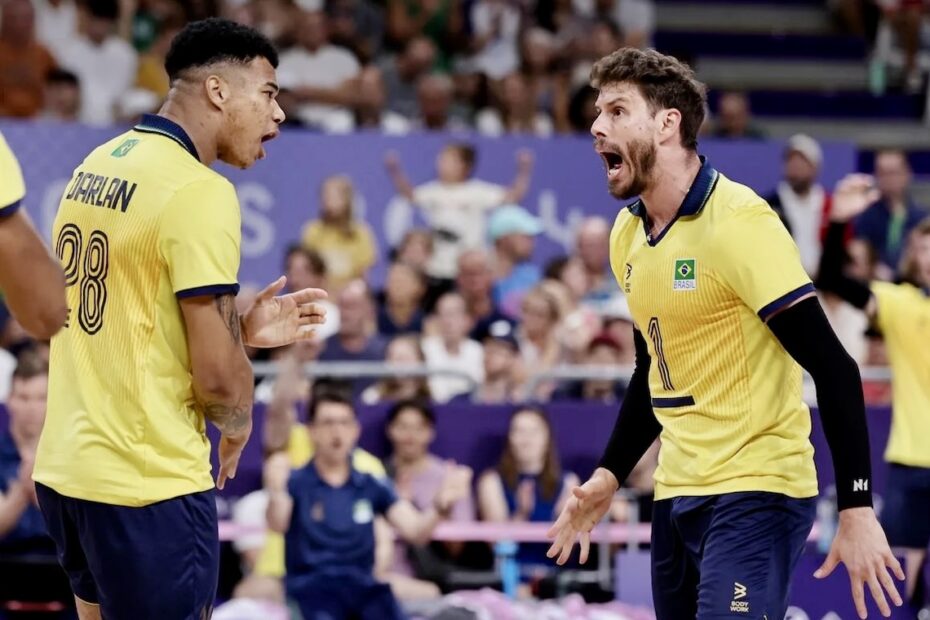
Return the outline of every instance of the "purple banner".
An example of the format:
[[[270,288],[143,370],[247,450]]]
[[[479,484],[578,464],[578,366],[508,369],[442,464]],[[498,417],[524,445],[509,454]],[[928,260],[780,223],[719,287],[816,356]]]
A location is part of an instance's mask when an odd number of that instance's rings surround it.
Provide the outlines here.
[[[421,184],[435,178],[435,155],[452,137],[434,134],[399,137],[364,134],[341,136],[322,135],[299,131],[287,131],[268,147],[268,157],[245,172],[220,164],[217,169],[232,180],[237,189],[243,212],[242,283],[266,283],[280,274],[283,249],[287,243],[297,240],[304,223],[317,216],[321,181],[331,174],[349,174],[357,188],[357,209],[377,235],[382,258],[411,225],[421,222],[412,207],[396,196],[384,167],[384,154],[396,150],[413,184]],[[476,178],[507,185],[514,179],[517,149],[528,148],[534,152],[536,161],[530,189],[522,204],[541,217],[545,228],[537,247],[537,259],[542,262],[571,248],[575,226],[584,214],[601,214],[612,220],[620,205],[607,194],[605,174],[589,140],[582,137],[492,139],[476,137],[468,140],[478,148]],[[47,237],[62,193],[72,171],[91,149],[121,132],[123,128],[94,129],[76,125],[1,121],[0,129],[21,161],[28,190],[25,206]],[[782,142],[735,142],[706,141],[700,149],[721,172],[765,194],[775,186],[780,176]],[[854,169],[856,152],[850,143],[825,143],[823,181],[830,187],[844,174]],[[383,280],[383,260],[372,274],[375,283]]]

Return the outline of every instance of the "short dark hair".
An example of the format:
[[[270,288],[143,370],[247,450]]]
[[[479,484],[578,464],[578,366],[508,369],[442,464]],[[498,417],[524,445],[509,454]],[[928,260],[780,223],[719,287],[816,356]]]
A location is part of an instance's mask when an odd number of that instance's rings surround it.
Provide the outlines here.
[[[355,410],[352,392],[351,385],[343,381],[319,381],[314,386],[307,413],[307,423],[313,423],[320,406],[325,403],[333,403],[345,405],[350,408],[355,416]]]
[[[698,132],[705,118],[706,86],[697,80],[692,69],[674,57],[662,54],[651,49],[622,48],[597,61],[591,70],[590,79],[591,85],[597,89],[624,82],[636,85],[653,112],[659,109],[677,109],[681,114],[680,134],[682,147],[696,151]]]
[[[570,261],[570,256],[563,255],[552,259],[546,264],[543,273],[544,279],[561,280],[563,273]]]
[[[255,29],[222,18],[212,18],[189,23],[174,37],[165,60],[165,68],[171,82],[175,81],[182,72],[191,68],[206,66],[216,63],[225,62],[246,64],[259,57],[265,57],[274,68],[278,66],[278,54],[271,42]]]
[[[320,276],[326,276],[327,270],[325,261],[318,252],[299,243],[288,245],[285,255],[284,266],[285,270],[288,263],[293,255],[298,254],[302,256],[308,261],[311,271]]]
[[[457,142],[446,145],[445,149],[456,152],[466,166],[471,171],[473,171],[476,162],[477,154],[475,147],[467,143]]]
[[[49,371],[48,363],[42,355],[33,348],[27,348],[17,357],[17,364],[12,375],[12,379],[27,380],[40,376],[47,376]]]
[[[57,68],[50,71],[46,76],[46,84],[62,84],[71,85],[77,87],[79,86],[79,81],[76,75],[73,73],[63,69]]]
[[[428,424],[433,429],[436,423],[436,418],[434,410],[425,402],[418,400],[409,399],[399,401],[392,406],[389,410],[386,417],[386,425],[389,426],[394,423],[401,412],[411,409],[418,412]]]

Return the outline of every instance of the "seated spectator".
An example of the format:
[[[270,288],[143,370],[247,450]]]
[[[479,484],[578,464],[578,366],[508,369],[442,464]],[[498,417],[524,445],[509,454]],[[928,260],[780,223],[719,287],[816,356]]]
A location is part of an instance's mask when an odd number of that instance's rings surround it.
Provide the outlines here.
[[[437,51],[436,68],[445,71],[450,70],[450,54],[460,43],[460,39],[464,33],[464,18],[458,0],[435,0],[434,2],[397,0],[388,0],[386,4],[387,8],[387,37],[396,47],[402,47],[409,41],[419,35],[424,35],[434,44]]]
[[[377,334],[374,301],[367,285],[361,279],[351,282],[339,293],[337,302],[340,318],[339,331],[325,341],[323,350],[319,357],[320,361],[380,361],[384,360],[387,341]],[[356,393],[360,394],[373,380],[359,378],[354,381]]]
[[[316,251],[299,244],[291,244],[285,252],[284,271],[287,281],[286,289],[289,293],[307,288],[318,288],[330,292],[331,297],[316,302],[324,308],[326,312],[325,323],[317,325],[314,338],[321,341],[338,332],[340,323],[340,316],[338,307],[332,300],[336,295],[332,293],[329,285],[327,267],[321,255]],[[242,296],[242,291],[237,298]]]
[[[538,286],[558,300],[559,304],[561,320],[558,328],[560,341],[565,348],[570,362],[584,355],[590,342],[602,329],[601,316],[589,307],[581,304],[587,289],[587,280],[585,270],[581,260],[575,257],[561,257],[551,261],[546,265],[545,278]]]
[[[877,255],[879,263],[875,276],[882,280],[895,280],[909,235],[926,214],[914,201],[910,193],[912,173],[906,154],[902,150],[888,149],[877,152],[875,159],[875,180],[881,195],[880,199],[853,222],[854,237],[868,243]]]
[[[71,72],[60,69],[55,69],[48,74],[45,84],[44,101],[41,117],[50,120],[68,122],[74,122],[78,120],[81,107],[80,85],[76,76]]]
[[[586,291],[581,301],[583,305],[599,313],[603,313],[604,309],[616,298],[622,295],[619,285],[610,265],[609,250],[610,224],[602,216],[591,216],[583,219],[576,232],[574,255],[580,259],[586,276]]]
[[[78,77],[81,88],[81,121],[92,125],[105,125],[114,122],[117,102],[132,86],[135,81],[138,62],[136,52],[129,43],[119,37],[116,32],[119,9],[117,0],[89,0],[79,6],[83,17],[79,20],[81,34],[56,48],[56,57],[60,66],[72,72]]]
[[[744,92],[730,91],[720,95],[717,106],[717,123],[713,135],[718,138],[733,139],[764,139],[765,135],[763,131],[752,123],[749,98]]]
[[[521,18],[519,5],[505,0],[477,0],[470,6],[470,20],[472,31],[470,50],[473,54],[470,60],[474,69],[494,80],[500,79],[516,70],[519,62],[518,45]]]
[[[582,20],[583,31],[579,33],[579,39],[576,46],[578,48],[577,59],[574,64],[571,77],[572,87],[577,88],[589,84],[591,69],[596,61],[623,46],[621,31],[614,20],[601,18],[592,20]]]
[[[423,329],[423,304],[427,289],[426,277],[415,268],[401,262],[394,262],[389,266],[384,288],[382,292],[378,310],[378,331],[384,338],[409,333],[421,333]]]
[[[574,381],[556,390],[552,397],[553,401],[566,400],[573,400],[611,404],[621,402],[625,393],[625,383],[619,381],[607,379],[587,379],[583,381]],[[586,354],[579,362],[588,367],[602,367],[606,369],[616,369],[620,364],[622,350],[621,345],[608,334],[602,334],[593,339],[588,346]]]
[[[362,62],[371,62],[381,50],[386,25],[384,12],[381,6],[362,0],[333,0],[326,4],[330,27],[330,37],[333,43],[350,49]]]
[[[411,120],[411,131],[464,132],[470,129],[468,123],[454,107],[454,84],[450,77],[441,73],[433,73],[420,77],[416,85],[417,113]]]
[[[631,367],[635,362],[634,325],[627,301],[625,296],[618,296],[610,305],[605,308],[603,317],[604,321],[603,332],[607,334],[620,345],[619,364]]]
[[[134,87],[154,94],[160,102],[167,96],[170,86],[167,74],[164,67],[165,60],[172,41],[177,33],[183,28],[185,21],[179,6],[160,19],[157,27],[158,33],[152,44],[140,58]]]
[[[515,205],[508,205],[495,210],[488,225],[489,236],[494,245],[494,263],[495,281],[493,289],[494,301],[507,316],[516,317],[521,306],[523,296],[541,280],[541,269],[531,261],[536,243],[534,237],[542,232],[542,225],[539,220],[522,207]]]
[[[354,126],[356,130],[373,129],[387,135],[402,135],[408,133],[410,128],[409,120],[397,113],[386,108],[388,98],[388,94],[382,69],[373,65],[368,65],[361,70],[356,82],[357,92],[354,104],[355,122]]]
[[[520,71],[526,79],[531,96],[535,103],[534,108],[550,116],[553,120],[556,131],[564,132],[569,130],[568,110],[569,106],[570,75],[559,66],[558,48],[557,42],[551,33],[541,28],[534,27],[526,30],[521,36],[521,64]]]
[[[329,132],[344,132],[352,130],[353,120],[348,107],[351,103],[353,95],[351,81],[358,76],[360,69],[358,61],[352,53],[344,48],[329,43],[328,19],[325,13],[319,10],[302,10],[295,8],[296,29],[298,45],[282,53],[277,71],[278,79],[281,86],[290,90],[300,103],[297,114],[304,125]]]
[[[469,394],[462,394],[452,400],[456,403],[495,404],[523,401],[524,366],[521,359],[519,345],[515,337],[515,325],[505,318],[488,325],[481,341],[484,351],[484,381]]]
[[[369,405],[384,402],[394,402],[406,400],[415,400],[428,401],[433,400],[427,377],[413,377],[391,376],[382,379],[364,391],[361,396],[362,402]],[[423,365],[426,360],[417,336],[407,335],[394,337],[387,346],[385,362],[403,366]]]
[[[527,151],[520,151],[517,156],[517,172],[509,188],[473,178],[476,162],[476,151],[471,145],[453,142],[442,149],[436,157],[437,179],[415,187],[411,184],[403,170],[396,153],[388,153],[385,162],[397,192],[421,210],[433,234],[433,252],[426,273],[431,277],[451,281],[456,275],[458,257],[467,249],[485,246],[485,213],[507,202],[520,200],[528,188],[532,167],[532,155]]]
[[[456,292],[460,294],[466,303],[466,310],[472,323],[470,338],[480,342],[484,340],[490,326],[503,320],[513,326],[514,321],[502,313],[494,302],[492,294],[493,280],[493,272],[490,261],[490,257],[486,251],[479,249],[470,249],[461,254],[458,261],[458,272],[456,278]]]
[[[779,215],[797,244],[804,267],[808,274],[815,278],[822,248],[822,240],[831,197],[818,180],[822,158],[822,150],[816,140],[804,134],[796,134],[789,139],[784,154],[783,180],[779,182],[775,191],[765,199]]]
[[[536,372],[550,369],[564,361],[565,352],[560,341],[559,326],[562,317],[558,300],[549,292],[542,288],[534,288],[523,298],[521,315],[517,336],[524,365],[527,369]],[[528,397],[545,400],[555,387],[550,381],[539,384],[539,392]]]
[[[420,78],[428,74],[435,65],[437,53],[434,43],[427,37],[421,35],[412,37],[402,48],[402,53],[388,57],[380,64],[387,93],[387,109],[409,120],[415,117],[418,110],[416,86]]]
[[[286,587],[288,595],[295,601],[306,619],[348,620],[352,618],[379,620],[404,617],[388,585],[375,578],[375,517],[383,516],[406,541],[418,544],[426,542],[435,526],[450,513],[455,503],[468,495],[471,473],[467,468],[450,466],[446,470],[432,504],[426,512],[420,512],[409,501],[398,498],[391,486],[383,480],[355,470],[350,458],[361,430],[349,397],[345,394],[320,392],[316,397],[309,412],[308,427],[317,449],[313,459],[303,468],[293,471],[286,454],[273,455],[266,464],[265,483],[269,494],[268,521],[271,529],[285,535]]]
[[[483,350],[479,343],[468,338],[470,325],[463,298],[455,293],[447,293],[439,299],[436,306],[437,326],[437,335],[425,338],[422,344],[427,363],[431,368],[461,371],[467,374],[477,385],[483,381]],[[470,382],[464,377],[449,375],[434,375],[428,381],[434,399],[442,404],[459,394],[470,392]]]
[[[516,410],[511,419],[506,444],[497,468],[486,472],[479,478],[477,490],[479,513],[483,520],[497,522],[550,522],[558,516],[573,487],[580,482],[575,474],[563,471],[552,434],[551,422],[543,409],[532,407],[523,407]],[[554,562],[546,557],[548,545],[544,543],[520,544],[517,557],[524,581],[550,573],[555,569]]]
[[[368,271],[375,262],[378,251],[375,239],[367,224],[355,216],[355,189],[350,178],[344,175],[329,176],[323,181],[320,192],[320,218],[308,223],[303,230],[301,240],[303,245],[318,252],[326,263],[328,283],[332,290],[337,292],[350,281],[357,279],[364,280]]]
[[[8,0],[0,6],[0,63],[0,116],[25,117],[34,117],[41,111],[43,104],[43,89],[49,74],[55,67],[56,63],[50,52],[36,39],[35,11],[29,0]]]
[[[497,99],[498,103],[495,107],[481,110],[475,120],[476,128],[479,133],[489,136],[500,136],[506,134],[525,134],[546,137],[550,136],[554,131],[552,119],[549,115],[537,109],[530,93],[526,79],[522,74],[515,72],[504,77],[498,87]]]
[[[408,265],[426,274],[431,261],[434,249],[433,236],[430,231],[422,229],[413,229],[406,232],[401,240],[392,251],[390,258],[393,262],[400,262]]]
[[[436,420],[434,411],[421,401],[406,400],[398,402],[388,413],[386,423],[386,433],[391,445],[391,455],[386,464],[388,472],[394,483],[398,497],[408,500],[420,511],[426,511],[432,506],[441,490],[448,464],[428,450],[435,437]],[[403,600],[438,596],[439,592],[434,583],[410,579],[417,576],[417,563],[411,561],[415,551],[403,541],[398,540],[395,545],[391,570],[391,582],[396,594]],[[450,562],[462,549],[461,543],[450,543],[443,545],[436,544],[417,548],[416,553],[421,555],[426,554],[441,562]],[[448,518],[452,521],[471,521],[476,517],[470,488],[467,494],[453,505]],[[408,579],[397,579],[393,576],[402,576]]]

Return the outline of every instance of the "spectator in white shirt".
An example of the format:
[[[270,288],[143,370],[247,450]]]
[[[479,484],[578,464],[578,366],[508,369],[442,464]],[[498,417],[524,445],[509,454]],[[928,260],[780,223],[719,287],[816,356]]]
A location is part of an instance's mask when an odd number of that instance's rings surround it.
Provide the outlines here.
[[[77,76],[81,86],[81,121],[93,125],[105,125],[114,122],[116,104],[122,95],[131,89],[135,81],[138,62],[137,54],[130,44],[116,35],[119,8],[116,0],[89,0],[80,10],[80,34],[55,50],[59,64]]]
[[[329,44],[328,19],[322,11],[297,11],[298,29],[298,45],[282,54],[277,72],[280,87],[287,88],[300,103],[297,114],[303,124],[330,132],[348,132],[354,127],[354,120],[350,107],[354,98],[352,80],[359,75],[360,66],[354,55],[344,48]]]
[[[473,33],[472,44],[473,57],[472,61],[474,68],[495,80],[500,79],[517,69],[519,62],[518,42],[520,27],[520,11],[518,5],[511,0],[478,0],[472,6],[470,13]]]
[[[503,78],[498,87],[498,105],[494,108],[486,108],[477,115],[475,122],[477,130],[483,135],[498,136],[505,134],[529,134],[541,137],[549,137],[554,129],[551,117],[539,109],[531,95],[527,81],[522,74],[515,72]]]
[[[78,36],[78,10],[74,0],[32,0],[36,11],[37,25],[37,39],[57,57],[60,57],[59,50],[62,45],[69,42]]]
[[[484,380],[483,364],[483,349],[481,344],[467,337],[470,327],[470,322],[463,298],[456,293],[447,293],[438,300],[436,308],[437,335],[425,338],[421,344],[428,365],[434,369],[451,369],[463,371],[478,385]],[[471,387],[468,380],[462,377],[442,375],[433,375],[428,382],[433,398],[438,402],[447,402],[456,395],[468,393]]]

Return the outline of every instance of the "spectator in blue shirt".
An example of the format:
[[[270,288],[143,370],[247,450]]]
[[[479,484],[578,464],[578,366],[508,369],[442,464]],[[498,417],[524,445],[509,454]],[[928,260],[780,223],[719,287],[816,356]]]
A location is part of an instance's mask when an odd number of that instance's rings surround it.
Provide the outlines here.
[[[339,295],[337,301],[340,318],[339,331],[325,341],[319,360],[324,362],[355,361],[384,361],[388,341],[376,333],[376,323],[375,304],[370,290],[366,283],[360,280],[355,280],[346,285]],[[356,379],[353,383],[353,388],[356,394],[360,394],[363,390],[373,383],[373,379]]]
[[[489,235],[495,249],[495,281],[493,291],[493,300],[506,315],[516,318],[519,314],[520,306],[524,294],[532,288],[541,280],[542,274],[539,266],[531,261],[535,244],[535,237],[542,232],[542,226],[539,220],[522,207],[515,205],[506,205],[495,210],[490,219],[488,227]]]
[[[876,183],[881,194],[880,199],[854,221],[854,238],[866,241],[874,250],[880,263],[876,268],[876,275],[879,279],[894,280],[899,268],[900,261],[910,232],[926,214],[913,201],[910,195],[911,171],[905,152],[897,149],[890,149],[877,152],[875,160],[875,173]]]
[[[472,472],[467,468],[449,465],[433,505],[421,513],[409,501],[398,498],[390,483],[353,469],[349,458],[361,431],[350,396],[338,390],[320,391],[315,397],[309,412],[308,424],[316,451],[308,466],[291,472],[286,454],[275,454],[266,463],[265,484],[269,494],[268,520],[270,529],[285,534],[286,587],[288,594],[299,606],[305,620],[390,620],[404,617],[388,585],[377,581],[374,575],[375,555],[375,519],[380,516],[396,529],[401,538],[413,544],[424,544],[439,521],[448,515],[455,503],[469,494]]]

